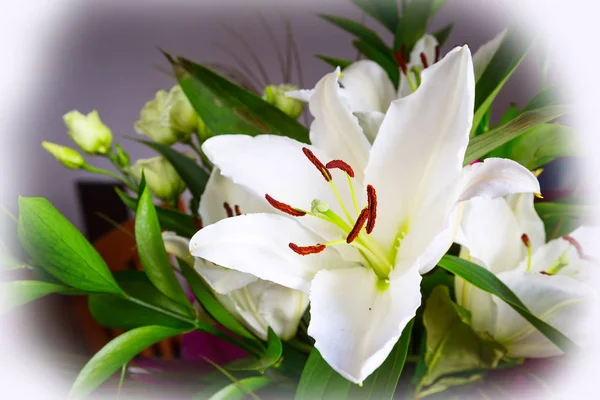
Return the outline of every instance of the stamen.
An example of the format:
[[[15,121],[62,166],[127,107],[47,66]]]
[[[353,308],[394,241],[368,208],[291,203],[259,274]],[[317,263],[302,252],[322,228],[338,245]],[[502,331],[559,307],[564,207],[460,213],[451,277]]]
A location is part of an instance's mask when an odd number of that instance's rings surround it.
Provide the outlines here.
[[[203,224],[201,219],[200,217],[195,215],[194,217],[193,215],[194,222],[197,229],[201,229],[203,228]]]
[[[269,203],[272,207],[289,215],[298,217],[306,215],[306,212],[299,210],[296,209],[284,203],[278,201],[271,197],[271,196],[267,194],[266,193],[265,198]]]
[[[567,235],[568,236],[563,236],[562,239],[563,239],[572,245],[576,250],[579,258],[582,259],[587,259],[586,255],[584,254],[583,249],[580,243],[572,237]]]
[[[235,205],[234,209],[235,209],[236,216],[238,216],[242,215],[242,213],[240,209],[239,205]]]
[[[369,212],[368,208],[364,208],[359,215],[357,220],[354,226],[348,235],[346,241],[349,244],[353,242],[358,236],[362,228],[369,217]]]
[[[233,211],[230,205],[226,202],[224,202],[223,204],[223,208],[224,206],[228,218],[231,217],[233,217]]]
[[[399,52],[398,50],[394,51],[393,55],[396,62],[399,67],[406,76],[408,72],[407,63],[405,57],[405,51],[406,49],[404,44],[402,48]]]
[[[319,171],[323,176],[327,182],[331,181],[332,177],[331,174],[324,164],[317,158],[311,150],[303,146],[302,150],[305,155],[311,162]]]
[[[421,63],[422,63],[424,68],[428,68],[429,65],[427,57],[425,53],[423,52],[421,52],[420,55]]]
[[[531,246],[530,241],[527,234],[523,234],[521,237],[522,242],[523,242],[526,247],[530,247]]]
[[[521,237],[522,242],[523,242],[526,247],[527,251],[527,267],[526,272],[529,272],[531,268],[532,259],[531,248],[531,243],[529,238],[527,234],[524,233]]]
[[[369,235],[373,231],[377,215],[377,198],[375,188],[371,185],[367,185],[367,195],[368,205],[367,207],[369,211],[369,217],[368,222],[366,227],[366,231]]]
[[[341,160],[332,160],[326,164],[326,168],[328,169],[332,169],[336,168],[341,170],[345,172],[350,177],[354,178],[355,175],[353,170],[351,166],[345,162]]]
[[[438,44],[435,48],[435,63],[437,63],[440,59],[440,47]]]
[[[311,246],[299,246],[293,243],[289,243],[289,247],[296,253],[303,256],[311,254],[316,254],[322,252],[327,246],[323,244],[318,244]]]

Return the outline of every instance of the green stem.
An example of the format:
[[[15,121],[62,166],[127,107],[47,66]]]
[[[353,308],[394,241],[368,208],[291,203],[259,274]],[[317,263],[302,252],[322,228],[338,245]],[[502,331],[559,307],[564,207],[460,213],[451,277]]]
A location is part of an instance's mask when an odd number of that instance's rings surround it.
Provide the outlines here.
[[[123,384],[125,376],[126,369],[127,367],[127,363],[125,363],[122,367],[120,378],[118,386],[117,395],[117,399],[121,398],[120,397]]]
[[[314,347],[301,341],[295,338],[288,340],[287,342],[290,346],[291,347],[297,350],[307,354],[311,354],[310,353]]]
[[[190,140],[187,144],[189,145],[200,158],[204,167],[208,169],[210,171],[212,168],[212,164],[208,158],[203,152],[199,146],[192,140]]]
[[[111,177],[128,186],[129,188],[129,183],[122,177],[110,171],[92,166],[88,164],[84,164],[81,168],[90,172]]]

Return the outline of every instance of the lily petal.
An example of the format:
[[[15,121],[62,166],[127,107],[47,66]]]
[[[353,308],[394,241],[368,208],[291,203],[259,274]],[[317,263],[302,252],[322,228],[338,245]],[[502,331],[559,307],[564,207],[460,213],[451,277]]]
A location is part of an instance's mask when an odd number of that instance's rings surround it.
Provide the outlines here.
[[[311,319],[308,334],[315,339],[315,346],[331,367],[341,375],[352,382],[359,383],[365,380],[387,357],[407,324],[414,315],[421,302],[420,287],[421,277],[415,269],[409,271],[405,274],[391,279],[388,288],[382,289],[378,284],[378,279],[371,269],[358,267],[350,269],[324,271],[318,272],[313,281],[310,294],[311,308]]]
[[[309,104],[310,111],[314,118],[310,128],[310,141],[317,148],[334,158],[343,160],[352,166],[359,182],[362,182],[364,169],[368,161],[370,145],[362,130],[347,101],[341,94],[338,83],[339,68],[333,72],[326,75],[317,83],[314,93],[311,97]]]
[[[528,273],[520,271],[508,271],[497,276],[515,293],[532,313],[556,328],[578,344],[584,341],[586,337],[582,316],[591,304],[593,297],[593,293],[590,287],[566,276],[558,275],[551,276],[535,273]],[[497,311],[496,331],[493,336],[507,348],[509,356],[526,357],[548,357],[563,354],[560,350],[508,305],[501,300],[494,297]]]
[[[411,95],[393,102],[386,115],[370,153],[369,164],[365,172],[366,183],[373,185],[377,191],[380,218],[373,232],[378,241],[389,248],[396,245],[399,232],[418,222],[410,219],[432,205],[433,200],[438,199],[445,202],[434,207],[444,207],[448,214],[453,206],[450,196],[442,196],[449,184],[454,183],[459,178],[473,116],[474,96],[474,83],[470,52],[467,46],[453,50],[442,60],[423,71],[421,84],[417,91]]]
[[[528,170],[517,162],[508,159],[498,158],[488,158],[483,162],[474,164],[467,166],[463,169],[458,187],[459,195],[458,201],[468,200],[475,197],[482,197],[490,199],[503,196],[514,193],[540,193],[540,188],[539,183],[536,177]]]
[[[409,68],[415,65],[424,66],[422,63],[421,54],[424,54],[427,60],[429,67],[435,63],[436,49],[439,44],[437,40],[433,35],[429,34],[425,34],[416,42],[411,52],[408,66]]]
[[[190,254],[228,268],[254,275],[262,279],[271,281],[290,288],[308,292],[312,278],[319,270],[340,267],[341,258],[335,248],[329,247],[320,253],[303,256],[297,254],[288,247],[290,242],[303,246],[314,245],[324,242],[322,238],[301,225],[293,219],[273,214],[248,214],[222,220],[206,227],[195,234],[190,243]]]
[[[382,122],[383,122],[385,115],[384,113],[376,111],[368,112],[364,112],[358,111],[353,113],[356,116],[365,136],[372,145],[377,135]]]
[[[303,315],[309,303],[309,296],[301,291],[291,289],[271,283],[262,290],[258,311],[265,321],[275,332],[282,340],[288,340],[295,336],[299,322]]]
[[[179,236],[174,232],[168,231],[162,232],[162,237],[164,244],[166,252],[173,255],[178,258],[187,263],[193,267],[194,261],[189,251],[189,239]]]
[[[475,75],[476,82],[482,75],[504,40],[507,30],[504,30],[498,34],[490,41],[481,46],[475,53],[473,57],[473,63]]]
[[[194,265],[195,270],[199,273],[209,286],[216,292],[220,294],[227,294],[233,291],[244,287],[258,280],[257,276],[231,269],[225,268],[205,260],[198,258],[196,258]]]
[[[532,251],[534,252],[547,241],[543,222],[535,210],[534,203],[534,197],[533,193],[518,193],[506,196],[505,199],[511,208],[518,223],[521,228],[522,232],[528,235]]]
[[[339,90],[344,97],[353,112],[360,111],[366,112],[375,111],[385,113],[391,102],[396,99],[396,95],[394,86],[387,73],[380,65],[373,61],[369,60],[360,60],[352,64],[342,71],[342,76],[339,80],[340,86]]]
[[[264,197],[259,197],[255,194],[242,186],[234,184],[232,180],[221,174],[218,168],[214,168],[207,183],[205,190],[201,198],[199,213],[202,219],[203,225],[209,225],[229,216],[229,211],[234,216],[237,210],[244,214],[249,213],[267,213],[275,211],[265,202]],[[226,206],[230,208],[228,212]]]
[[[300,101],[307,102],[309,101],[314,92],[314,89],[302,89],[298,90],[295,90],[286,92],[285,95],[292,98]]]

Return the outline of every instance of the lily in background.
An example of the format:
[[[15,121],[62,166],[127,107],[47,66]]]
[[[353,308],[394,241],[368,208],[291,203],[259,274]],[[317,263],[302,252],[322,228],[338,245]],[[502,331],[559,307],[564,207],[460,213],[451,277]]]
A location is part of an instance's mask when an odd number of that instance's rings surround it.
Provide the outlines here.
[[[252,332],[262,339],[266,340],[269,325],[283,341],[295,337],[299,322],[308,306],[308,296],[302,292],[284,287],[272,282],[260,279],[253,275],[225,268],[200,258],[192,259],[189,250],[189,240],[170,232],[164,232],[163,237],[167,251],[185,261],[194,268],[210,287],[223,306]],[[248,213],[271,212],[271,208],[251,193],[222,175],[218,170],[214,169],[208,182],[200,203],[200,215],[204,224],[213,224],[223,219]]]
[[[462,168],[472,122],[474,99],[474,76],[470,51],[466,46],[452,50],[443,60],[423,71],[421,85],[414,94],[391,102],[372,147],[338,87],[339,69],[319,80],[308,105],[314,118],[310,132],[312,147],[284,137],[268,135],[257,136],[227,135],[213,137],[204,143],[203,150],[222,175],[247,189],[266,206],[271,205],[271,212],[241,215],[223,219],[200,230],[190,241],[191,255],[309,294],[311,305],[311,320],[307,333],[315,339],[315,346],[333,369],[352,382],[361,383],[385,360],[421,302],[419,275],[433,268],[451,244],[454,232],[451,217],[460,202],[479,196],[490,198],[524,192],[539,192],[538,180],[525,168],[510,160],[491,159],[482,164]]]
[[[589,283],[593,272],[599,267],[591,252],[597,252],[597,242],[600,232],[597,228],[581,227],[568,236],[552,240],[546,244],[544,226],[533,206],[533,194],[519,194],[491,200],[485,199],[473,199],[465,204],[460,229],[456,241],[464,247],[461,256],[483,266],[492,272],[510,288],[534,314],[561,331],[577,343],[582,344],[591,337],[583,329],[580,317],[595,297]],[[489,334],[506,348],[508,357],[548,357],[563,354],[560,350],[528,322],[504,302],[489,294],[456,277],[455,291],[458,304],[470,311],[472,327],[479,332]]]
[[[414,92],[420,84],[422,72],[440,60],[440,50],[437,40],[433,35],[426,34],[418,40],[407,59],[404,48],[396,53],[396,60],[401,70],[399,88],[396,90],[386,71],[377,63],[371,60],[359,60],[342,70],[339,79],[339,92],[350,109],[357,118],[369,142],[373,143],[386,112],[393,101],[399,98],[405,97]],[[485,70],[494,55],[502,43],[507,31],[501,32],[490,41],[481,46],[473,56],[473,66],[476,82]],[[315,90],[311,89],[286,92],[289,97],[308,102]]]

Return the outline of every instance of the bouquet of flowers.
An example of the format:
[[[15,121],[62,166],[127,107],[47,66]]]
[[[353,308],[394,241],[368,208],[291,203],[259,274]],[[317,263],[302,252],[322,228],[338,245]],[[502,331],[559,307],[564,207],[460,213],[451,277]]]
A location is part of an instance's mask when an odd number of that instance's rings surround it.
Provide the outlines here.
[[[320,55],[332,69],[309,89],[286,83],[259,88],[248,72],[201,64],[164,51],[178,83],[145,104],[135,125],[139,143],[155,150],[159,156],[134,162],[94,110],[86,115],[74,110],[63,116],[70,138],[86,153],[46,141],[42,146],[66,167],[115,178],[119,197],[135,214],[135,240],[143,271],[113,272],[91,244],[45,198],[20,198],[16,231],[27,258],[20,260],[5,248],[3,265],[33,270],[38,278],[5,282],[6,307],[15,307],[52,293],[87,297],[91,313],[101,325],[126,330],[91,358],[73,382],[70,397],[83,398],[116,375],[118,386],[109,388],[115,394],[136,377],[137,354],[165,338],[201,331],[241,349],[236,360],[202,359],[211,370],[193,378],[194,398],[235,399],[243,398],[354,399],[464,395],[478,391],[485,399],[518,391],[524,383],[503,385],[499,394],[485,385],[510,372],[537,369],[530,359],[550,358],[562,364],[585,347],[590,335],[579,324],[596,296],[589,283],[598,262],[593,242],[598,230],[588,223],[591,212],[582,193],[574,192],[558,199],[544,198],[538,179],[543,167],[557,158],[576,155],[572,129],[556,121],[568,112],[556,86],[545,86],[524,106],[511,105],[498,123],[491,123],[491,108],[497,95],[534,44],[532,36],[516,27],[509,27],[474,52],[466,45],[442,51],[453,24],[430,35],[426,25],[445,0],[352,0],[362,11],[390,30],[395,40],[390,44],[360,22],[328,14],[321,17],[351,34],[361,59],[352,61]],[[95,167],[88,156],[106,157],[115,168],[111,171]],[[298,122],[306,102],[312,120],[308,127]],[[525,384],[534,389],[548,386],[534,379]]]

